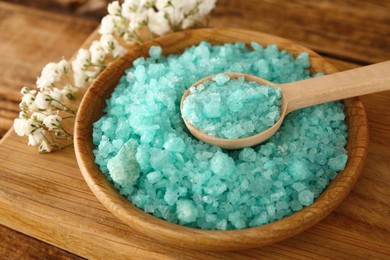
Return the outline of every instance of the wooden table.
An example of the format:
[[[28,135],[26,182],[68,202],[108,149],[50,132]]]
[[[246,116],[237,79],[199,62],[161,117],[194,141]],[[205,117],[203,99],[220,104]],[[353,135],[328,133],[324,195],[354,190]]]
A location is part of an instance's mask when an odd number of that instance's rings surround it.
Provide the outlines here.
[[[204,252],[189,252],[157,245],[154,251],[149,252],[149,257],[186,258],[233,258],[254,257],[277,258],[390,258],[390,108],[390,92],[361,97],[368,114],[370,129],[370,147],[365,170],[349,197],[326,219],[314,227],[299,235],[275,245],[254,250],[220,254]],[[311,48],[325,56],[341,70],[390,59],[390,1],[334,1],[330,0],[318,1],[301,0],[291,1],[220,0],[212,16],[211,26],[228,26],[256,30],[288,38]],[[13,119],[18,115],[19,91],[22,85],[32,86],[41,69],[47,62],[59,60],[62,56],[70,57],[94,30],[98,24],[98,20],[50,11],[44,11],[11,3],[0,2],[0,139],[11,128]],[[18,165],[13,168],[1,167],[5,165],[6,152],[0,153],[0,175],[4,180],[0,181],[0,225],[0,254],[4,258],[18,259],[25,258],[36,258],[77,259],[81,257],[95,257],[99,255],[110,255],[106,252],[94,253],[77,249],[77,245],[62,239],[69,230],[57,230],[56,234],[51,234],[50,223],[42,223],[40,233],[33,232],[27,216],[10,214],[10,208],[5,207],[7,195],[11,194],[1,183],[7,183],[6,178],[19,170]],[[0,148],[13,149],[12,142],[0,142]],[[137,248],[132,256],[142,255],[142,248]],[[64,152],[64,156],[73,156],[71,149]],[[85,187],[86,196],[94,198]],[[26,146],[26,154],[34,151]],[[48,192],[43,188],[40,192],[43,196]],[[91,203],[103,208],[96,200]],[[77,180],[83,180],[77,171]],[[44,240],[52,245],[40,241],[33,237]],[[107,211],[106,216],[114,219]],[[63,248],[76,254],[71,253],[59,248]],[[3,140],[13,134],[9,133]]]

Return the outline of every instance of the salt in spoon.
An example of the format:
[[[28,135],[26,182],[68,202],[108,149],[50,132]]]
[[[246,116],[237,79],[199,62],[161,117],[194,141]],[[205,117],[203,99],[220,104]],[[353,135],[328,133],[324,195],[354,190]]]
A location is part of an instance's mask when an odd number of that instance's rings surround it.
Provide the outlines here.
[[[298,109],[337,100],[390,90],[390,61],[386,61],[381,63],[319,77],[285,84],[276,84],[255,76],[247,74],[231,72],[223,73],[232,79],[242,77],[247,81],[254,81],[259,84],[263,85],[279,87],[282,92],[282,104],[280,110],[280,118],[273,126],[262,132],[252,136],[236,139],[228,139],[212,136],[198,129],[191,124],[183,117],[184,122],[188,129],[195,137],[204,142],[213,145],[226,149],[240,149],[246,147],[250,147],[264,142],[273,136],[280,127],[287,114]],[[215,75],[211,75],[200,80],[190,87],[196,87],[206,81],[210,81]],[[191,93],[189,87],[182,97],[180,107],[181,112],[185,98]]]

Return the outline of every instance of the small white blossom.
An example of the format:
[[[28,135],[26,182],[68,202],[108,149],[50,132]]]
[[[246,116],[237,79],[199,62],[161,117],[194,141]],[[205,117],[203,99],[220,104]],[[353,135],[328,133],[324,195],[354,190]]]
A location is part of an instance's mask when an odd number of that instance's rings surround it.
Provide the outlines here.
[[[41,92],[38,92],[37,96],[36,97],[34,103],[35,101],[36,106],[40,109],[47,109],[50,104],[52,100],[52,98],[48,95]]]
[[[63,89],[54,88],[49,92],[50,94],[48,95],[52,98],[51,99],[61,102],[63,102],[63,96],[64,94]]]
[[[122,47],[116,39],[111,35],[102,35],[100,39],[100,44],[103,49],[106,53],[107,54],[111,53],[114,58],[117,58],[122,56],[128,51],[123,47]]]
[[[49,153],[53,151],[53,146],[45,139],[43,139],[38,149],[39,152],[42,153]]]
[[[141,28],[145,25],[147,24],[148,18],[148,10],[143,8],[137,12],[137,13],[130,21],[129,26],[129,30],[133,32],[140,29]]]
[[[75,86],[80,88],[81,87],[85,86],[86,82],[87,84],[88,78],[85,72],[86,71],[77,70],[79,71],[74,71],[74,82]]]
[[[28,145],[35,146],[42,142],[45,132],[43,129],[39,128],[40,129],[37,129],[29,135],[29,138]]]
[[[60,90],[63,96],[67,97],[68,99],[72,99],[74,95],[74,94],[77,90],[77,89],[73,87],[74,86],[67,84],[64,88]]]
[[[24,95],[23,95],[22,99],[22,103],[24,103],[28,106],[32,105],[36,97],[35,96],[35,95],[30,92],[28,93]]]
[[[115,49],[112,51],[112,55],[114,59],[119,58],[117,57],[121,57],[127,53],[127,50],[123,47],[121,45],[117,45]]]
[[[23,118],[18,118],[14,120],[14,122],[13,126],[15,131],[17,135],[22,136],[26,135],[27,133],[27,120]]]
[[[93,41],[93,42],[90,48],[89,49],[91,56],[91,61],[93,64],[97,64],[101,63],[105,60],[106,56],[106,52],[105,51],[102,47],[99,41]]]
[[[95,68],[87,71],[85,71],[85,74],[87,78],[87,80],[91,80],[97,77],[101,71],[101,68]]]
[[[114,15],[120,15],[121,13],[121,9],[118,1],[114,1],[109,4],[108,5],[107,9],[109,14]]]
[[[207,15],[211,12],[212,9],[214,9],[216,2],[216,0],[202,0],[199,5],[198,8],[199,12],[199,16],[203,17]]]
[[[91,59],[89,50],[88,50],[81,48],[78,52],[78,53],[75,59],[73,60],[72,65],[73,72],[76,72],[81,71],[86,69],[86,68],[90,63],[90,61]]]
[[[170,5],[170,0],[158,0],[155,5],[157,9],[161,11],[161,10],[165,10],[164,9],[169,7]]]
[[[38,112],[34,112],[31,116],[31,120],[32,119],[35,121],[43,122],[46,117],[46,115],[42,113]]]
[[[60,73],[64,75],[67,75],[70,69],[70,64],[67,60],[63,59],[57,64],[57,68]]]
[[[132,20],[136,14],[139,7],[140,7],[142,0],[125,0],[123,4],[122,5],[122,16],[127,19]]]
[[[19,111],[19,118],[25,119],[29,117],[28,116],[26,112],[25,111],[21,111],[20,113]]]
[[[26,134],[30,134],[32,133],[42,126],[42,123],[41,122],[37,122],[37,121],[31,118],[27,120],[26,127]]]
[[[30,89],[28,87],[24,86],[21,90],[20,92],[23,96],[24,95],[28,93],[30,93]]]
[[[195,25],[197,21],[195,18],[191,17],[184,19],[181,24],[181,28],[183,29],[187,29]]]
[[[41,73],[41,74],[40,78],[39,76],[36,82],[37,86],[40,90],[42,90],[48,87],[49,87],[56,82],[60,80],[62,73],[59,72],[58,68],[57,63],[51,62],[44,67]]]
[[[153,33],[160,36],[166,33],[170,30],[169,22],[168,21],[165,17],[165,13],[161,11],[157,12],[155,12],[152,8],[148,10],[148,27],[152,33]]]
[[[88,79],[87,75],[86,75],[85,71],[90,64],[91,59],[89,50],[84,49],[80,49],[75,59],[73,60],[72,65],[74,81],[76,87],[83,87],[86,83]]]
[[[108,15],[104,17],[103,16],[99,30],[100,35],[101,34],[111,34],[119,36],[123,35],[123,34],[126,30],[126,26],[124,22],[121,17],[112,15]]]
[[[113,34],[115,31],[115,17],[111,15],[106,15],[108,16],[103,17],[101,21],[101,24],[99,29],[99,33],[102,34]]]
[[[177,11],[181,12],[186,15],[187,14],[195,9],[197,5],[198,0],[185,0],[187,1],[179,0],[172,0],[170,1],[174,9],[178,10]]]
[[[49,130],[50,131],[52,130],[61,128],[61,125],[62,117],[61,117],[58,115],[50,115],[45,118],[44,117],[43,123]]]

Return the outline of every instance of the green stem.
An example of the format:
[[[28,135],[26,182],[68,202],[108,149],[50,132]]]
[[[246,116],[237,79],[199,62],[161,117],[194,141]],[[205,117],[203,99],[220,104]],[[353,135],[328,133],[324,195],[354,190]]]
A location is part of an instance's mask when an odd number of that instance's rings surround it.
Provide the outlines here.
[[[55,101],[65,108],[66,109],[62,111],[67,112],[68,112],[74,115],[76,115],[76,112],[71,109],[60,101],[53,98],[51,99],[54,101]]]

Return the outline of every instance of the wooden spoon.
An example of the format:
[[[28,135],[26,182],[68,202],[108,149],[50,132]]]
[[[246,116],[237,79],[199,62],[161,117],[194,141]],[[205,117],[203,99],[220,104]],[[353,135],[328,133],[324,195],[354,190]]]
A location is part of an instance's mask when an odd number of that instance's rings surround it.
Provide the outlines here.
[[[286,84],[276,84],[255,76],[246,74],[230,72],[224,72],[231,78],[244,77],[246,81],[254,81],[262,85],[275,86],[280,87],[282,91],[282,103],[280,111],[280,118],[273,126],[266,130],[253,136],[237,139],[227,139],[215,137],[201,131],[192,125],[183,117],[183,119],[188,129],[196,138],[212,145],[227,149],[238,149],[246,147],[250,147],[261,143],[272,137],[280,127],[286,115],[291,112],[299,109],[328,102],[373,93],[390,90],[390,61],[386,61],[381,63],[319,77]],[[196,87],[205,81],[210,81],[214,74],[196,82],[191,87]],[[190,94],[190,88],[183,94],[181,101],[180,108],[182,110],[184,100]]]

